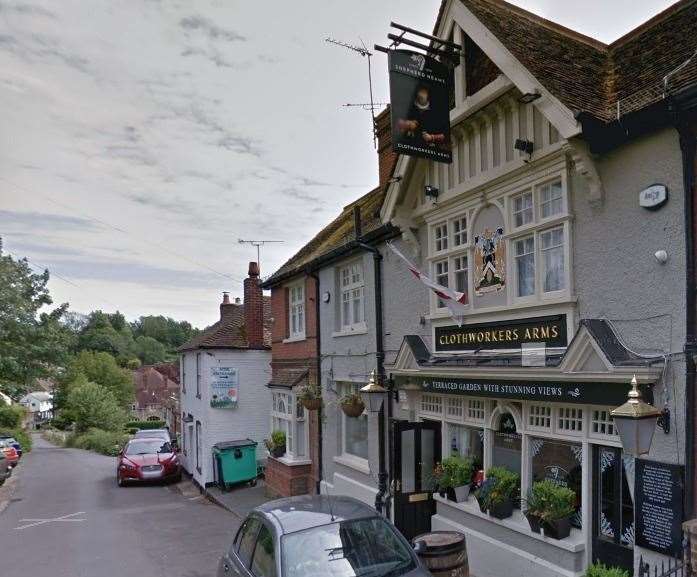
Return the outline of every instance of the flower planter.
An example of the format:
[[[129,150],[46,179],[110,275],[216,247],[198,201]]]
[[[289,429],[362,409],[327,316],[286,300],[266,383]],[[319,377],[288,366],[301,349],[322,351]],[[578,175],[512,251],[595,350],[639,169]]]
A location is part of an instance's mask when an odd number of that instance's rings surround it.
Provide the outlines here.
[[[539,534],[541,531],[541,519],[538,515],[525,513],[525,515],[528,521],[531,531]]]
[[[319,410],[322,405],[322,398],[315,398],[313,399],[301,399],[301,403],[306,410],[310,411],[314,411]]]
[[[364,402],[360,401],[358,402],[346,402],[341,404],[341,408],[345,415],[349,417],[356,418],[360,416],[365,409]]]
[[[545,536],[558,540],[563,539],[569,536],[571,528],[570,522],[570,518],[564,518],[551,521],[542,521],[542,527]]]
[[[486,505],[485,504],[482,500],[478,499],[477,500],[480,511],[485,514],[487,513]]]
[[[512,499],[506,499],[505,501],[492,505],[490,505],[489,512],[490,515],[498,519],[504,519],[512,516],[514,505]]]
[[[467,501],[469,496],[470,490],[470,485],[464,485],[456,487],[453,489],[456,502],[463,502]]]
[[[275,447],[271,449],[270,450],[271,455],[275,458],[279,458],[284,456],[286,451],[285,445],[281,447]]]

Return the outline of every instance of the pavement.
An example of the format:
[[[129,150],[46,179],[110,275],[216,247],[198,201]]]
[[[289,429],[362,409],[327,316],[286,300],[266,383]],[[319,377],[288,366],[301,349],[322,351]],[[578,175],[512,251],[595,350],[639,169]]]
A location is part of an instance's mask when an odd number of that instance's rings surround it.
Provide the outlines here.
[[[197,490],[171,485],[131,486],[119,489],[115,480],[116,459],[81,450],[56,447],[35,434],[33,451],[25,455],[12,476],[12,485],[0,488],[0,576],[5,577],[101,577],[136,575],[140,577],[214,577],[219,556],[230,544],[242,519],[208,501]]]
[[[252,487],[246,485],[232,488],[228,491],[224,492],[217,487],[208,487],[206,490],[206,496],[212,501],[235,515],[241,519],[245,518],[248,513],[257,506],[269,501],[269,497],[266,496],[266,489],[263,480],[258,480],[256,486]]]

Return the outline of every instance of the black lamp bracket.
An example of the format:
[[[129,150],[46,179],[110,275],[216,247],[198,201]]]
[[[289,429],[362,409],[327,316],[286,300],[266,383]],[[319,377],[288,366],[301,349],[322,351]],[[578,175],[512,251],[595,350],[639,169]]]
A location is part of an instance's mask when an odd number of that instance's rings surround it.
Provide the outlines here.
[[[670,432],[671,413],[668,407],[664,407],[664,408],[657,420],[657,425],[663,430],[664,434],[669,434]]]

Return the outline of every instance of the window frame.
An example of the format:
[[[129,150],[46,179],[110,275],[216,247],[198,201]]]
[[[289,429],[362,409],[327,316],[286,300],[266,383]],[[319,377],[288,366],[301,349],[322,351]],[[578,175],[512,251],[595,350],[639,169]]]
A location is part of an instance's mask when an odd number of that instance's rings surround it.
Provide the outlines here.
[[[563,225],[553,226],[539,230],[537,234],[539,238],[539,258],[540,268],[539,272],[540,282],[540,290],[542,295],[559,294],[566,290],[568,282],[567,267],[567,243],[566,227]],[[545,266],[544,251],[554,250],[561,247],[563,269],[562,270],[562,277],[563,285],[559,288],[551,290],[545,290],[545,283],[546,271]],[[561,244],[550,247],[543,248],[542,236],[546,234],[551,234],[556,231],[561,231]]]
[[[557,218],[567,212],[566,201],[564,191],[564,185],[563,180],[559,177],[536,184],[535,187],[535,195],[537,198],[537,217],[539,222],[546,222]],[[559,211],[546,216],[543,215],[543,206],[547,204],[551,204],[558,198],[552,198],[547,201],[543,201],[542,198],[543,190],[547,187],[551,188],[558,183],[560,193],[558,199],[561,205]]]
[[[187,394],[186,393],[186,353],[179,355],[180,365],[180,370],[181,390],[183,395]]]
[[[450,227],[447,219],[445,219],[432,225],[431,229],[432,231],[433,254],[441,254],[447,252],[449,249],[449,235]],[[440,242],[440,249],[438,247]]]
[[[511,196],[511,229],[514,230],[520,229],[535,224],[536,208],[534,189],[528,187],[523,190],[519,191]],[[530,196],[530,206],[521,208],[520,210],[516,210],[516,202],[518,199],[522,199],[527,196]],[[529,212],[530,216],[528,221],[517,224],[516,219],[517,215],[522,215]]]
[[[363,465],[367,468],[369,464],[370,449],[368,444],[370,434],[369,427],[369,421],[367,411],[366,409],[359,417],[349,417],[340,411],[341,422],[340,443],[340,456],[345,459],[359,463]],[[347,431],[346,423],[348,418],[356,421],[363,418],[366,426],[366,433],[367,453],[365,457],[348,451],[346,439]],[[345,394],[358,391],[363,385],[359,383],[349,382],[344,382],[340,384],[340,394]]]
[[[288,330],[287,332],[289,340],[301,340],[305,338],[306,330],[306,296],[305,285],[304,280],[287,286],[288,310]],[[297,320],[296,325],[297,329],[293,330],[294,324],[294,320]]]
[[[338,328],[340,332],[348,332],[365,329],[366,325],[365,294],[365,272],[362,259],[358,259],[344,264],[338,267],[337,274],[337,285],[339,315],[338,316],[339,324]],[[361,319],[356,321],[355,314],[356,299],[353,293],[358,290],[360,294],[359,307]],[[344,295],[348,295],[349,310],[350,322],[346,322],[344,307]],[[354,269],[360,274],[360,280],[356,281],[351,278],[355,276]],[[348,276],[348,282],[344,285],[344,271]]]
[[[195,424],[195,442],[196,464],[196,469],[200,475],[202,472],[202,443],[201,445],[202,439],[202,426],[201,421],[197,420]]]
[[[282,430],[286,435],[286,454],[283,456],[289,460],[305,460],[309,459],[309,426],[308,411],[303,407],[303,416],[301,420],[298,416],[298,408],[302,406],[295,393],[291,390],[271,390],[272,398],[270,414],[270,421],[271,431]],[[304,449],[303,454],[298,454],[297,447],[299,423],[303,424],[302,431],[302,440]],[[282,399],[285,407],[284,411],[278,410],[278,401]],[[282,421],[284,424],[284,428],[279,429],[276,425]]]
[[[201,392],[201,358],[202,353],[197,351],[196,356],[196,396],[198,399],[202,399]]]

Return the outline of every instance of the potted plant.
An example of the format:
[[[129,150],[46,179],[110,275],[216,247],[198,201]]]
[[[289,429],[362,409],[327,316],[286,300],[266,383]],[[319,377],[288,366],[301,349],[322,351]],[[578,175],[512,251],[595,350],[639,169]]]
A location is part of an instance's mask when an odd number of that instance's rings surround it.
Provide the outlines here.
[[[458,502],[462,502],[468,500],[471,484],[473,468],[471,459],[458,456],[453,456],[445,459],[439,464],[439,468],[440,474],[438,480],[438,485],[440,490],[445,490],[447,495],[448,499]]]
[[[478,492],[477,497],[481,509],[488,511],[491,516],[499,519],[503,519],[512,516],[515,494],[519,490],[520,476],[502,467],[491,467],[486,474],[487,479]]]
[[[264,442],[266,447],[271,455],[276,458],[282,457],[286,451],[286,437],[285,432],[277,430],[271,433],[270,439],[265,439]]]
[[[586,569],[585,577],[629,577],[629,573],[627,570],[617,567],[609,567],[599,562],[591,565]]]
[[[358,417],[363,413],[365,406],[360,394],[357,391],[348,393],[341,397],[339,403],[344,414],[354,418]]]
[[[322,405],[321,389],[317,385],[306,384],[299,388],[296,393],[298,400],[300,401],[304,408],[310,411],[317,411]]]
[[[544,488],[541,483],[537,482],[529,489],[525,502],[525,509],[524,513],[533,532],[539,534],[541,530],[542,514],[545,502]]]
[[[537,492],[540,503],[539,516],[541,520],[541,525],[545,535],[555,539],[562,539],[568,537],[570,533],[570,519],[575,509],[576,494],[573,490],[559,485],[551,480],[545,480],[533,484],[533,490]]]

